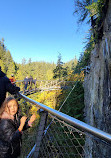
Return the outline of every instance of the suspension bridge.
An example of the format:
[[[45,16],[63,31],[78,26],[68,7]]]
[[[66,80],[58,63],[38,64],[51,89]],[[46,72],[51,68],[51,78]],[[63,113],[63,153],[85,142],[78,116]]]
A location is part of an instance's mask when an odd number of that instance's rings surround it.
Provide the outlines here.
[[[19,97],[23,99],[23,102],[30,104],[30,106],[34,105],[36,107],[40,109],[39,112],[40,117],[39,124],[34,131],[33,135],[29,133],[28,137],[27,142],[23,142],[26,147],[25,149],[22,149],[22,153],[20,158],[110,158],[107,156],[111,149],[111,135],[101,130],[91,126],[87,124],[86,123],[72,117],[61,112],[60,111],[64,104],[67,99],[76,85],[78,81],[74,82],[71,81],[71,86],[69,86],[70,90],[69,94],[68,94],[60,108],[57,110],[51,108],[28,97],[26,95],[23,91],[18,94]],[[31,90],[35,92],[38,91],[53,90],[57,90],[63,86],[67,86],[67,81],[55,82],[42,81],[39,85],[39,88],[35,87],[35,88]],[[91,145],[90,143],[95,144],[98,148],[98,153],[96,153],[92,150]],[[20,84],[22,83],[18,82],[20,86]],[[46,83],[44,84],[41,83]],[[102,157],[100,156],[103,155]]]

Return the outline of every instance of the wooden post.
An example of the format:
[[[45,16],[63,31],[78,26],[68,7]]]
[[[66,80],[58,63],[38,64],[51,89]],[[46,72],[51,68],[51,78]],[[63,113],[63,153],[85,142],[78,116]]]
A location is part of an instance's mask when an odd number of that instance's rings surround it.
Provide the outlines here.
[[[34,153],[34,158],[39,158],[38,155],[39,157],[39,152],[42,139],[45,127],[47,119],[48,113],[49,112],[43,111],[41,115],[39,128],[38,129],[37,137],[35,150]]]

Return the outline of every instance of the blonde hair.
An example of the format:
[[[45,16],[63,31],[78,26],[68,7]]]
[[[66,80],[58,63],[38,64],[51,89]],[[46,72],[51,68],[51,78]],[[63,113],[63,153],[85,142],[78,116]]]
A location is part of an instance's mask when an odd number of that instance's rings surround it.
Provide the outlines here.
[[[11,100],[15,100],[19,108],[19,105],[17,101],[14,97],[10,96],[6,98],[0,108],[0,119],[2,115],[6,108],[7,107],[9,106],[7,106],[8,104]]]

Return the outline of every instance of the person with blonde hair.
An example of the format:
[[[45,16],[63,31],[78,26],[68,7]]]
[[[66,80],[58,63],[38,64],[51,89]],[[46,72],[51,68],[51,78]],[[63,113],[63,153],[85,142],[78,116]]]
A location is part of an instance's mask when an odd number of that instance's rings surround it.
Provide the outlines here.
[[[36,115],[34,113],[29,120],[28,120],[26,116],[19,117],[19,105],[15,98],[11,97],[7,97],[9,98],[6,98],[0,109],[0,158],[18,158],[16,157],[20,156],[20,151],[22,135],[23,131],[32,126],[32,124],[35,120],[36,119]]]

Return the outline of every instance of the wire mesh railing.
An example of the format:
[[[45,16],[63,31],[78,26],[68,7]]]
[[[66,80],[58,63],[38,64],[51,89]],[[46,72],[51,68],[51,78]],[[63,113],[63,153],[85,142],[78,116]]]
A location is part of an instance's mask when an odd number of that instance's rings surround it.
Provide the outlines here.
[[[27,97],[21,94],[19,94],[25,101],[27,103],[31,103],[29,104],[37,106],[43,110],[45,110],[39,113],[40,117],[38,118],[37,123],[32,129],[29,129],[28,133],[24,134],[21,158],[27,157],[28,158],[58,158],[110,158],[109,155],[111,148],[111,135],[93,127],[88,125],[87,124],[69,116],[65,114],[50,108]],[[49,116],[43,115],[47,113],[45,111],[48,111],[48,115]],[[93,149],[98,149],[98,152],[94,152],[96,151]]]
[[[84,153],[84,148],[83,148],[85,141],[84,134],[82,133],[80,133],[80,131],[73,127],[62,121],[57,118],[53,120],[53,122],[50,127],[47,131],[47,132],[43,137],[41,144],[40,150],[39,152],[39,156],[40,158],[47,157],[54,157],[60,158],[58,157],[65,158],[72,158],[77,157],[75,158],[83,157]]]
[[[52,157],[57,158],[95,158],[108,158],[111,148],[110,144],[107,143],[107,142],[88,133],[78,129],[57,118],[55,118],[53,122],[48,129],[46,134],[44,135],[42,140],[40,149],[39,153],[39,157],[42,158],[48,158]],[[94,148],[98,148],[98,153],[95,152]]]

